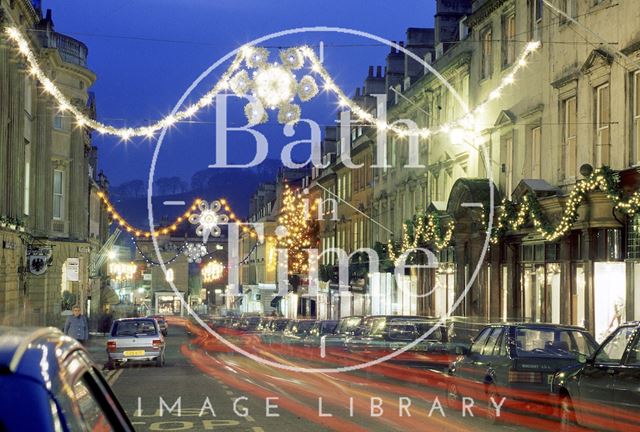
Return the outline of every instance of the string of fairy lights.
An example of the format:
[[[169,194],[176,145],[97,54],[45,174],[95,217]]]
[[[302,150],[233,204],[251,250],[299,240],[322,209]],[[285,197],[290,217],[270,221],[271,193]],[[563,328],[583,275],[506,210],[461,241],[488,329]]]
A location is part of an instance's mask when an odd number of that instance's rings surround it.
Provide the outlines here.
[[[632,217],[640,211],[640,190],[625,198],[620,187],[620,174],[608,167],[603,166],[584,179],[578,181],[567,197],[557,224],[552,224],[542,210],[542,204],[533,192],[526,194],[516,201],[503,199],[498,209],[496,223],[492,228],[490,242],[495,245],[508,231],[517,231],[530,224],[545,241],[553,242],[568,234],[578,219],[580,207],[584,204],[587,194],[597,191],[604,192],[615,210]],[[395,264],[402,253],[426,244],[431,244],[437,252],[449,246],[453,237],[454,223],[450,219],[443,228],[441,221],[441,216],[435,213],[417,216],[413,221],[403,223],[402,241],[398,248],[390,240],[387,245],[389,259]],[[486,210],[482,212],[482,226],[488,230]]]
[[[55,99],[60,112],[71,114],[79,127],[88,127],[102,134],[115,135],[126,141],[134,137],[153,137],[159,130],[195,116],[199,111],[212,105],[216,95],[228,89],[241,96],[251,92],[254,100],[245,107],[245,113],[250,123],[262,123],[267,116],[264,108],[279,109],[278,122],[285,124],[300,120],[300,106],[290,103],[296,95],[303,102],[311,99],[317,94],[318,88],[312,76],[306,74],[299,82],[293,73],[304,65],[305,59],[309,61],[311,72],[321,77],[323,89],[337,96],[339,106],[350,109],[360,120],[381,130],[393,132],[401,136],[416,135],[423,138],[442,133],[449,133],[453,136],[473,132],[477,129],[476,116],[482,112],[487,104],[500,98],[505,89],[515,83],[517,73],[526,67],[528,59],[540,46],[540,41],[532,41],[526,44],[509,72],[491,92],[486,100],[465,114],[462,118],[443,124],[433,129],[428,127],[408,129],[404,126],[378,119],[347,96],[335,82],[311,47],[303,46],[290,48],[280,53],[281,63],[269,63],[269,51],[262,47],[242,46],[228,68],[212,88],[195,103],[150,125],[135,127],[119,128],[94,120],[73,104],[47,75],[39,64],[36,54],[31,50],[28,40],[17,27],[8,26],[4,32],[28,63],[28,73],[40,81],[45,92]],[[253,70],[253,78],[248,75],[247,70]]]

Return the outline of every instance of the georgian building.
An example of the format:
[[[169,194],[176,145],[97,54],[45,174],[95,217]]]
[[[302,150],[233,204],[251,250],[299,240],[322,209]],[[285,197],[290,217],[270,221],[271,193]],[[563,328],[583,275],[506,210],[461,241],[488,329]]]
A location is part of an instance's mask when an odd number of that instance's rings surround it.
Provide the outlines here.
[[[97,149],[91,145],[91,136],[88,130],[77,125],[57,107],[30,75],[16,49],[3,38],[0,49],[0,317],[10,324],[57,325],[62,319],[61,312],[75,302],[89,313],[99,312],[102,287],[99,271],[95,267],[96,257],[107,235],[107,220],[97,195],[100,189],[106,187],[106,180],[96,172]],[[94,115],[95,104],[88,90],[97,77],[87,67],[87,47],[81,42],[55,31],[50,10],[43,15],[37,1],[15,0],[1,0],[0,5],[0,26],[13,25],[29,37],[31,50],[35,52],[42,67],[71,101],[89,115]]]

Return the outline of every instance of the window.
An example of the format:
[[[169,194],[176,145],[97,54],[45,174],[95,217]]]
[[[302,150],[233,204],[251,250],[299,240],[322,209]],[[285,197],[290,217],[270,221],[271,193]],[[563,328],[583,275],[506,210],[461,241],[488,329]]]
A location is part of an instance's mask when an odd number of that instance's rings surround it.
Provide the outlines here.
[[[53,181],[53,218],[59,220],[63,218],[64,194],[64,171],[60,170],[54,170]]]
[[[493,329],[489,337],[487,342],[482,351],[482,355],[488,356],[492,356],[498,342],[499,337],[501,334],[503,329],[500,327]],[[499,346],[498,349],[499,351]]]
[[[54,117],[54,128],[60,130],[64,129],[63,128],[63,120],[61,115],[60,114],[56,114]]]
[[[87,381],[92,379],[87,372],[83,377],[83,378],[74,384],[73,389],[79,409],[85,422],[90,430],[110,430],[111,426],[106,415],[92,392],[90,384]]]
[[[542,21],[542,16],[543,0],[528,0],[529,14],[529,39],[536,40],[534,39],[539,39],[540,35],[539,34],[540,25]]]
[[[576,96],[564,100],[563,105],[564,105],[563,112],[563,142],[565,154],[564,156],[565,168],[565,178],[571,178],[576,176],[577,164],[577,109]]]
[[[507,67],[513,63],[515,59],[515,36],[516,38],[515,14],[512,13],[503,18],[502,53],[502,63],[503,67]]]
[[[23,212],[26,216],[30,214],[30,182],[31,150],[31,146],[29,142],[25,142],[24,153],[24,180],[23,203]]]
[[[560,0],[558,5],[560,10],[570,17],[574,18],[575,14],[575,0]],[[560,14],[559,19],[560,24],[564,24],[568,21],[566,17]]]
[[[531,169],[531,174],[532,178],[541,178],[541,127],[538,126],[531,129]]]
[[[504,149],[505,153],[503,167],[502,171],[504,172],[505,179],[504,188],[504,192],[506,197],[510,198],[513,190],[513,171],[514,159],[513,138],[512,136],[508,136],[504,138]]]
[[[616,330],[614,334],[602,345],[600,350],[596,356],[594,361],[601,363],[617,363],[621,361],[628,343],[633,334],[635,327],[628,327],[622,327]]]
[[[475,338],[470,351],[473,354],[481,354],[482,351],[489,335],[492,329],[491,328],[487,328],[484,330]]]
[[[487,28],[481,33],[482,51],[481,78],[485,79],[490,77],[492,73],[492,32],[491,28]]]
[[[632,113],[633,117],[632,122],[632,143],[631,147],[632,151],[632,164],[640,164],[640,71],[636,71],[633,76]]]
[[[595,112],[596,110],[596,166],[609,165],[610,161],[610,89],[608,83],[596,88]]]
[[[628,365],[640,366],[640,338],[636,338],[635,342],[630,349],[626,363]]]

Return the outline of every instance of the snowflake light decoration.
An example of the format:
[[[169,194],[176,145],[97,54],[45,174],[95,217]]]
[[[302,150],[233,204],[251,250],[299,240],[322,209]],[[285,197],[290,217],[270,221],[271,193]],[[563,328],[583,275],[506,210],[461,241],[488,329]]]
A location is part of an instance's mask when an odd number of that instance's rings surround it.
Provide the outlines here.
[[[294,123],[300,120],[300,106],[293,102],[296,96],[303,102],[308,101],[318,94],[318,86],[312,76],[306,75],[298,82],[294,72],[304,66],[304,56],[302,50],[296,47],[281,51],[280,56],[281,63],[269,63],[269,51],[260,47],[245,47],[244,52],[244,62],[247,68],[252,71],[252,78],[247,70],[242,70],[235,74],[229,81],[229,87],[237,95],[241,97],[250,96],[251,101],[245,106],[245,114],[250,124],[264,123],[269,119],[265,109],[278,109],[278,121],[283,124]]]
[[[187,243],[184,249],[184,253],[187,257],[189,263],[201,263],[202,259],[208,252],[206,246],[203,244]]]
[[[227,215],[221,214],[218,213],[221,207],[220,201],[213,201],[210,205],[207,201],[201,200],[198,206],[200,213],[194,213],[190,215],[189,222],[194,225],[198,225],[196,229],[196,235],[203,237],[203,243],[207,242],[209,235],[216,237],[220,236],[221,232],[219,225],[227,223],[229,219]]]

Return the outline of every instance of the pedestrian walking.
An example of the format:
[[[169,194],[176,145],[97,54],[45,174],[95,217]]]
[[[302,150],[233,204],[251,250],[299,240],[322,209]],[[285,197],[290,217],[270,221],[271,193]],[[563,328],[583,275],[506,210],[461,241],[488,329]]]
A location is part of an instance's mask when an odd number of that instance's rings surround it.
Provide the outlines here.
[[[76,339],[83,344],[87,342],[89,337],[88,322],[86,316],[81,313],[81,308],[77,305],[72,306],[72,315],[68,316],[64,326],[64,334],[65,334]]]

